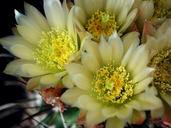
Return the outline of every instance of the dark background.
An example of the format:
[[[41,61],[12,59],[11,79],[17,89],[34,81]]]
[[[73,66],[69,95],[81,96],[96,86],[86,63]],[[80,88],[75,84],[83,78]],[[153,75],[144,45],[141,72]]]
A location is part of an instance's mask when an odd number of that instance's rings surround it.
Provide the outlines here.
[[[0,46],[0,124],[0,128],[6,128],[19,127],[19,125],[21,122],[23,114],[25,110],[20,106],[16,106],[8,108],[5,108],[1,109],[4,105],[6,105],[10,103],[17,103],[24,100],[27,102],[28,96],[27,98],[27,93],[24,86],[18,82],[18,79],[14,77],[3,74],[3,71],[7,63],[14,59],[14,57],[7,52],[9,51],[7,51]],[[16,9],[21,12],[24,12],[24,0],[1,0],[0,5],[0,38],[6,36],[13,34],[11,29],[16,25],[14,13],[14,9]],[[42,12],[43,12],[43,4],[42,0],[25,0],[25,2],[27,2],[31,4],[37,8]],[[27,126],[28,128],[32,126]]]

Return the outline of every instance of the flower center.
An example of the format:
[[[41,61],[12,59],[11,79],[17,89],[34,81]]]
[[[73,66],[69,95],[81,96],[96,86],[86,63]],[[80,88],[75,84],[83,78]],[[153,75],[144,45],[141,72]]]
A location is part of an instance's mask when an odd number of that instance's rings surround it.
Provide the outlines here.
[[[126,102],[129,98],[133,96],[133,90],[134,84],[130,78],[130,74],[128,73],[127,72],[124,67],[121,66],[116,68],[112,65],[106,65],[108,66],[104,66],[97,71],[94,75],[94,77],[92,83],[91,94],[98,100],[103,103],[112,104],[122,104]]]
[[[164,6],[164,4],[165,0],[154,0],[154,12],[153,17],[158,18],[163,18],[167,17],[168,13],[168,11]]]
[[[171,48],[167,49],[161,51],[156,55],[152,58],[150,65],[154,67],[155,67],[154,80],[152,84],[163,93],[170,92],[171,92]]]
[[[115,16],[107,12],[101,11],[99,11],[99,10],[95,12],[87,22],[86,26],[85,27],[89,33],[90,32],[95,38],[95,40],[99,40],[99,39],[101,35],[106,36],[110,36],[113,32],[113,31],[117,29],[117,24],[115,20]]]
[[[69,59],[72,54],[76,52],[77,48],[76,44],[72,38],[66,30],[52,29],[51,31],[47,32],[42,32],[42,36],[39,44],[35,51],[34,57],[36,62],[39,64],[44,68],[52,71],[53,72],[60,71],[64,70],[64,65],[67,64]]]

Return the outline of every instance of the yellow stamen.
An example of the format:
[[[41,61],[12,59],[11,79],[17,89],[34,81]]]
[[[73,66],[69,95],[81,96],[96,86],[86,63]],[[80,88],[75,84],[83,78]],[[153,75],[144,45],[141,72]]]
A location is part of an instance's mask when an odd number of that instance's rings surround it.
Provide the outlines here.
[[[171,47],[170,49],[166,49],[161,51],[156,55],[152,58],[150,65],[151,66],[152,66],[156,69],[154,75],[154,80],[152,84],[160,91],[158,92],[164,93],[171,92]]]
[[[67,64],[70,57],[77,49],[76,42],[74,42],[72,38],[66,30],[52,29],[51,31],[47,32],[43,32],[42,35],[40,42],[36,50],[35,51],[34,57],[36,62],[42,66],[43,66],[43,68],[50,70],[53,72],[60,71],[64,70],[64,65]]]
[[[108,66],[104,66],[97,71],[94,75],[93,82],[92,80],[92,85],[91,94],[98,100],[103,103],[114,104],[122,104],[126,102],[133,94],[133,89],[134,85],[132,81],[131,79],[130,81],[130,76],[127,72],[124,67],[121,66],[116,68],[112,65],[106,65]]]
[[[113,32],[113,31],[117,29],[117,24],[115,20],[115,16],[107,12],[101,11],[99,11],[99,10],[95,12],[88,21],[85,27],[86,27],[87,31],[91,33],[95,38],[95,40],[99,40],[99,39],[101,35],[106,36],[110,36]]]

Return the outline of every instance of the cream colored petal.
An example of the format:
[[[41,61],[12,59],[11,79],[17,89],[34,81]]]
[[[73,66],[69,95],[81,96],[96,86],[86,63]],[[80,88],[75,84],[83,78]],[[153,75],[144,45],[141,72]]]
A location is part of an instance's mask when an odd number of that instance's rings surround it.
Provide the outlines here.
[[[33,19],[28,16],[26,16],[20,13],[16,10],[15,11],[15,18],[17,22],[18,25],[24,26],[33,30],[34,31],[41,32],[42,30],[38,24],[33,20],[35,19]]]
[[[47,75],[42,76],[40,79],[40,85],[43,87],[52,86],[50,87],[55,86],[56,86],[59,81],[60,83],[61,78],[65,75],[66,75],[66,72],[61,72],[59,73]]]
[[[139,44],[136,43],[132,44],[123,57],[122,61],[121,62],[122,67],[123,66],[127,66],[128,63],[136,49],[138,45]]]
[[[115,117],[111,118],[109,118],[106,123],[105,128],[124,128],[126,122],[123,120],[119,119]]]
[[[83,74],[87,77],[91,77],[91,73],[82,65],[77,63],[72,63],[67,65],[65,66],[67,67],[65,67],[70,76],[72,76],[76,74]]]
[[[115,31],[109,38],[109,41],[108,41],[110,44],[112,48],[113,59],[114,63],[119,64],[122,58],[124,52],[122,40],[121,39]]]
[[[100,43],[99,46],[99,50],[102,60],[105,65],[113,63],[112,62],[112,49],[108,42],[103,38],[105,37],[101,37]]]
[[[138,11],[139,10],[135,9],[131,11],[128,15],[125,22],[119,30],[119,33],[123,33],[132,23],[134,21]]]
[[[100,67],[100,61],[101,63],[100,54],[98,48],[98,44],[88,39],[88,40],[85,41],[85,43],[83,42],[84,43],[82,48],[81,55],[81,61],[84,66],[92,72],[93,72],[97,71]]]
[[[62,81],[63,85],[67,88],[71,88],[74,87],[74,84],[69,75],[67,75],[63,77]]]
[[[137,65],[134,70],[133,73],[135,75],[136,75],[140,72],[142,72],[145,67],[146,69],[148,62],[149,64],[149,57],[148,59],[149,55],[147,50],[146,49],[142,55],[141,54],[141,59],[140,60],[137,64]]]
[[[158,91],[157,90],[154,86],[149,86],[151,87],[146,88],[145,92],[146,90],[146,93],[150,94],[154,94],[156,97],[158,95]]]
[[[128,64],[128,70],[134,74],[135,75],[145,68],[148,62],[148,51],[147,53],[145,45],[140,45],[142,46],[137,47],[136,51],[134,52]]]
[[[78,48],[77,44],[78,46],[77,41],[77,35],[74,21],[74,15],[73,17],[74,13],[73,15],[74,11],[74,7],[73,9],[72,7],[68,15],[67,24],[68,31],[69,33],[73,38],[76,44],[77,48]]]
[[[116,116],[120,119],[125,120],[126,118],[126,120],[130,118],[132,114],[132,110],[133,111],[131,107],[127,106],[124,106],[123,104],[123,106],[116,108]]]
[[[40,85],[40,78],[42,77],[35,77],[33,78],[28,80],[27,85],[26,86],[27,90],[32,90],[39,89]]]
[[[148,89],[148,85],[152,82],[153,78],[154,77],[147,77],[147,78],[143,80],[136,84],[136,86],[134,88],[134,93],[135,95],[140,93],[146,89],[147,87]]]
[[[90,127],[100,123],[106,120],[105,116],[104,118],[100,110],[95,110],[97,111],[88,111],[86,118],[86,122],[88,126],[88,128],[90,128]]]
[[[143,93],[141,94],[137,96],[136,95],[136,99],[140,105],[142,111],[143,110],[154,110],[162,107],[162,103],[160,99],[152,94],[147,93]]]
[[[171,106],[171,96],[167,94],[163,94],[161,93],[160,95],[164,100],[166,102]]]
[[[77,100],[80,96],[85,94],[86,92],[76,87],[69,89],[63,93],[61,97],[60,98],[63,102],[69,105],[70,105],[74,106]]]
[[[105,1],[103,0],[85,0],[81,2],[79,1],[81,0],[76,0],[76,5],[81,5],[81,9],[83,7],[84,10],[85,8],[85,12],[89,15],[87,16],[90,16],[96,12],[98,10],[103,10],[103,9],[105,6]]]
[[[30,44],[26,41],[20,37],[18,36],[7,36],[9,37],[1,38],[0,41],[1,45],[10,52],[17,57],[22,58],[20,59],[31,60],[35,59],[33,57],[33,51],[35,47]]]
[[[16,76],[29,77],[33,77],[49,73],[49,71],[46,71],[44,70],[39,66],[32,62],[21,60],[15,60],[11,62],[6,66],[6,67],[4,71],[4,73]]]
[[[102,109],[102,113],[104,117],[108,118],[116,116],[116,108],[114,107],[105,107]]]
[[[169,29],[170,31],[171,27],[170,29],[171,23],[171,19],[166,20],[160,27],[159,27],[155,33],[155,37],[159,38],[163,33],[167,33]]]
[[[119,15],[121,10],[122,10],[122,7],[125,1],[126,0],[114,0],[114,3],[112,3],[116,5],[113,7],[113,12],[115,16],[118,16]]]
[[[46,19],[45,18],[36,8],[31,5],[27,3],[24,4],[24,5],[26,13],[27,16],[35,22],[36,22],[36,23],[41,29],[46,31],[49,30],[49,26]]]
[[[59,0],[44,0],[44,8],[48,23],[49,23],[51,27],[53,27],[64,28],[66,24],[66,19],[64,9],[63,9],[61,4]]]
[[[90,96],[88,95],[83,95],[81,96],[80,96],[75,104],[76,106],[84,110],[91,111],[95,111],[100,109],[101,107],[101,105],[94,99]]]
[[[143,1],[139,7],[140,11],[140,12],[142,16],[141,18],[145,19],[143,20],[151,18],[153,16],[154,12],[154,2],[151,0],[149,1]]]
[[[119,15],[118,14],[117,22],[120,24],[118,25],[122,25],[125,21],[127,17],[128,13],[132,6],[134,2],[134,0],[128,0],[124,2],[122,6],[122,8]]]
[[[52,87],[57,86],[59,81],[60,81],[61,76],[62,78],[61,73],[58,74],[61,74],[57,76],[56,74],[50,74],[37,77],[35,77],[31,79],[27,82],[27,89],[32,90],[38,89],[38,90],[40,89]]]
[[[71,1],[63,0],[61,5],[62,5],[64,15],[65,19],[66,21],[70,10],[70,9],[73,5]]]
[[[139,33],[137,32],[131,32],[123,36],[123,41],[124,51],[126,52],[132,44],[137,44],[138,45],[140,41],[139,38]]]
[[[116,116],[119,118],[125,120],[123,119],[127,119],[131,116],[132,112],[132,108],[128,106],[119,106],[121,107],[116,108],[118,107],[107,107],[102,110],[103,115],[107,118],[113,117]]]
[[[133,99],[129,102],[126,104],[126,106],[131,107],[133,109],[140,111],[142,110],[141,106],[137,100],[138,99],[133,98],[135,99]]]
[[[37,29],[33,29],[29,27],[25,26],[17,25],[17,29],[20,35],[26,40],[32,44],[37,45],[39,42],[41,38],[41,32],[36,30]]]
[[[84,74],[76,74],[73,76],[71,76],[71,78],[74,84],[81,89],[86,90],[88,90],[90,88],[91,84],[91,80],[88,76],[87,78]]]
[[[151,73],[152,75],[152,71],[153,73],[155,69],[154,68],[150,68],[148,67],[146,68],[136,75],[134,76],[133,81],[135,83],[140,81],[144,79],[150,75]]]
[[[82,25],[85,25],[87,21],[87,17],[83,9],[79,7],[75,6],[73,6],[73,10],[74,18],[79,21]]]
[[[119,3],[118,0],[106,0],[106,10],[114,14],[115,14],[115,11],[118,4]],[[116,14],[117,14],[117,13],[116,12]]]

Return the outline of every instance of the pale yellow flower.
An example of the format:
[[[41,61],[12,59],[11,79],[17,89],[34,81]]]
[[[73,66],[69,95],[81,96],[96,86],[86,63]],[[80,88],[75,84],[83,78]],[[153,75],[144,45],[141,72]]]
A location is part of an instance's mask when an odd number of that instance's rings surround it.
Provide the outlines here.
[[[28,81],[28,89],[47,87],[51,86],[55,86],[60,79],[66,74],[64,67],[65,64],[69,63],[71,56],[76,53],[78,49],[77,35],[73,25],[71,13],[68,9],[65,0],[61,6],[60,0],[44,0],[44,9],[47,20],[36,8],[28,4],[25,4],[25,15],[20,14],[19,12],[15,10],[15,14],[17,23],[17,27],[18,35],[10,36],[0,39],[2,46],[9,51],[19,59],[14,60],[8,64],[4,72],[8,74],[21,77],[33,78]]]
[[[115,32],[110,36],[108,40],[107,40],[102,37],[99,44],[93,41],[88,37],[84,40],[83,45],[81,52],[81,63],[71,63],[66,66],[66,69],[75,86],[65,91],[61,98],[63,102],[69,105],[78,107],[82,110],[86,112],[86,120],[87,128],[99,123],[106,121],[106,128],[123,128],[126,122],[129,121],[131,122],[132,118],[141,118],[137,112],[156,109],[161,107],[162,105],[161,101],[156,96],[156,91],[154,87],[150,87],[148,86],[153,79],[150,74],[155,70],[153,68],[147,67],[148,61],[148,52],[146,49],[146,45],[139,45],[138,33],[132,32],[124,36],[122,40]],[[137,114],[137,117],[133,116]]]
[[[171,11],[170,13],[171,5],[171,0],[135,0],[138,2],[136,3],[139,8],[139,14],[138,18],[139,23],[143,23],[147,20],[153,23],[154,24],[162,23],[165,19],[170,17]]]
[[[137,9],[132,9],[132,6],[134,2],[134,0],[75,0],[75,5],[72,11],[75,18],[75,21],[79,31],[79,33],[83,34],[83,33],[87,31],[93,35],[94,37],[94,39],[99,40],[100,36],[102,35],[108,37],[114,32],[112,31],[117,31],[119,34],[120,35],[126,31],[130,26],[134,20],[136,16],[137,12]]]
[[[153,35],[154,36],[149,36],[147,37],[147,41],[146,43],[150,50],[150,61],[149,66],[151,66],[155,68],[154,77],[154,81],[153,79],[152,85],[156,87],[159,94],[159,95],[164,102],[163,101],[164,105],[166,101],[167,105],[165,105],[165,110],[169,110],[166,107],[170,106],[169,109],[170,110],[171,110],[171,36],[170,38],[171,32],[171,20],[166,20],[156,31]],[[165,112],[164,116],[165,116],[169,115],[170,121],[171,123],[171,118],[170,113],[166,112],[168,113]],[[155,112],[158,113],[158,112],[159,111]],[[161,110],[163,111],[162,108]],[[161,117],[161,114],[160,115]]]

